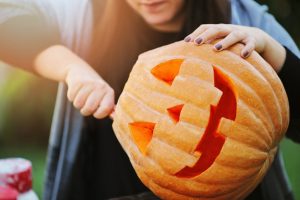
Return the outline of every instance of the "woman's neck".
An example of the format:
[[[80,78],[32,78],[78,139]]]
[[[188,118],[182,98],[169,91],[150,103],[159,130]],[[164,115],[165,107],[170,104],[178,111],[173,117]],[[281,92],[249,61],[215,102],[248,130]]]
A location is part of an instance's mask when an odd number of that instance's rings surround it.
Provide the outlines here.
[[[185,19],[185,13],[183,10],[177,14],[173,19],[165,23],[161,24],[149,24],[149,26],[156,30],[163,32],[180,32],[181,28],[182,29]]]

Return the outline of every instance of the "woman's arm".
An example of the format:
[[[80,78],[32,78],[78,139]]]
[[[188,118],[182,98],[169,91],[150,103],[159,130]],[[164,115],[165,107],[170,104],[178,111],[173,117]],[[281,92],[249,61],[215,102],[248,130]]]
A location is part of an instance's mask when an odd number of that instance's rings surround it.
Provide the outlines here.
[[[86,2],[78,0],[76,6],[71,10],[65,10],[64,17],[57,16],[57,11],[61,11],[65,6],[66,2],[62,1],[49,2],[45,1],[15,0],[0,0],[0,59],[5,62],[13,66],[18,67],[52,80],[64,82],[68,85],[68,99],[73,102],[75,107],[79,109],[83,115],[93,115],[97,118],[102,118],[110,114],[114,106],[114,93],[110,86],[83,60],[72,51],[64,46],[67,45],[80,53],[82,49],[84,54],[89,39],[75,31],[85,29],[84,33],[90,32],[80,23],[71,22],[67,21],[67,16],[74,13],[83,18],[81,14],[85,12],[76,13],[74,9],[80,6],[87,6]],[[67,28],[62,30],[61,25],[62,24]],[[79,42],[79,38],[87,38]],[[77,28],[81,25],[81,29]]]
[[[92,115],[97,118],[103,118],[109,115],[113,111],[114,105],[114,91],[87,63],[67,48],[60,45],[56,45],[48,48],[37,55],[34,61],[33,70],[38,74],[48,79],[67,83],[68,89],[68,98],[81,112],[84,116]]]
[[[193,42],[197,45],[200,45],[206,42],[217,39],[222,38],[222,40],[215,44],[214,48],[216,51],[220,51],[229,47],[236,43],[240,42],[245,44],[245,46],[241,52],[241,56],[245,58],[247,57],[255,50],[271,65],[276,72],[279,72],[285,60],[286,53],[284,47],[270,36],[266,33],[260,29],[251,27],[235,25],[225,24],[205,24],[207,25],[202,25],[198,28],[195,31],[185,38],[185,41],[189,42]]]
[[[0,20],[0,60],[7,63],[12,66],[18,67],[28,71],[33,72],[32,67],[33,61],[36,55],[44,49],[52,45],[61,43],[60,42],[59,30],[56,26],[52,26],[46,22],[42,15],[38,14],[36,10],[31,10],[28,8],[23,8],[22,5],[7,4],[2,5],[2,1],[0,0]],[[14,13],[9,15],[8,13]]]

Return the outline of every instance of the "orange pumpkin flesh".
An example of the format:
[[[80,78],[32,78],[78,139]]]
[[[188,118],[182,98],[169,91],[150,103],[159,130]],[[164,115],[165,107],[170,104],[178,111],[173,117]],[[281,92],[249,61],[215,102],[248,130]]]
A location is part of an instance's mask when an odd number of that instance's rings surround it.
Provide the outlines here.
[[[212,44],[205,44],[197,47],[190,43],[178,42],[145,53],[140,56],[132,71],[117,105],[113,127],[118,139],[129,157],[131,162],[142,182],[158,196],[164,199],[196,199],[200,200],[217,199],[222,200],[233,199],[243,199],[251,192],[264,176],[274,157],[278,143],[283,136],[288,126],[289,118],[288,101],[283,87],[277,75],[265,61],[255,52],[246,60],[242,59],[239,55],[242,45],[236,45],[229,50],[218,52],[212,51]]]
[[[214,75],[215,86],[221,90],[223,94],[217,106],[211,106],[210,118],[204,134],[201,140],[196,149],[196,151],[201,152],[201,157],[193,167],[186,167],[177,173],[176,174],[177,176],[190,178],[199,175],[211,166],[220,152],[222,148],[225,141],[226,137],[217,132],[220,121],[222,117],[232,120],[234,120],[236,115],[236,101],[234,92],[232,88],[233,86],[231,83],[229,78],[224,75],[221,71],[214,67]]]
[[[168,61],[164,63],[161,63],[151,70],[151,73],[159,79],[171,85],[174,79],[177,75],[179,72],[180,67],[183,61],[182,59],[173,59],[175,60]]]
[[[178,122],[180,118],[180,114],[184,105],[185,104],[179,104],[181,105],[177,105],[173,107],[167,109],[169,116],[176,122]]]
[[[130,131],[137,145],[142,153],[145,154],[147,146],[151,140],[153,133],[153,131],[155,124],[150,122],[134,122],[129,124]]]

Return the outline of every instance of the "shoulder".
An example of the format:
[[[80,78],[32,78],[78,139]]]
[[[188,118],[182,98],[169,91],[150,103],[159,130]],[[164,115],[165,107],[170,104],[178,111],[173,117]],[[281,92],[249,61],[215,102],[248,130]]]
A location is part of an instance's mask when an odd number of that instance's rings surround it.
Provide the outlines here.
[[[21,29],[20,24],[22,24],[26,27],[30,24],[39,28],[34,29],[36,34],[40,29],[43,34],[47,28],[51,33],[56,32],[59,36],[60,43],[68,47],[68,48],[84,57],[87,51],[91,36],[93,20],[93,12],[91,2],[91,0],[15,0],[0,0],[0,28],[7,27],[12,30],[17,30]],[[20,23],[14,23],[17,19]]]
[[[92,1],[88,0],[50,0],[52,1],[45,0],[41,0],[44,1],[50,2],[50,6],[55,17],[55,22],[59,28],[61,34],[61,38],[64,44],[75,52],[81,55],[87,51],[88,46],[90,42],[93,26],[93,12]]]
[[[255,26],[255,24],[259,24],[263,16],[267,13],[268,13],[268,7],[265,5],[261,5],[253,0],[231,0],[232,21],[232,23],[237,24],[252,26]]]
[[[298,48],[293,40],[289,34],[276,20],[272,14],[268,13],[268,7],[265,5],[261,5],[253,0],[231,0],[231,4],[232,18],[231,23],[234,24],[248,26],[255,27],[259,28],[263,30],[284,46],[288,48],[295,54],[299,57],[300,53]]]

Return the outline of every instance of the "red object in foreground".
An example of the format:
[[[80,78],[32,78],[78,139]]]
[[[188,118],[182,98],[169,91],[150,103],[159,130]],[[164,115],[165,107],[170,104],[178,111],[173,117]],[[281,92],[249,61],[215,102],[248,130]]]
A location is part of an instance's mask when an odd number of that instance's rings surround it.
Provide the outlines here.
[[[0,160],[0,185],[6,185],[11,187],[15,189],[21,193],[31,190],[32,186],[32,169],[31,162],[27,160],[20,158],[13,158],[9,159],[4,159]]]
[[[6,186],[1,186],[0,184],[0,200],[17,200],[19,194],[17,190]]]

